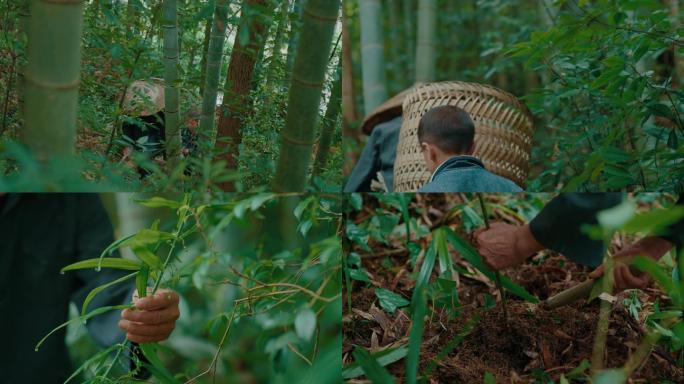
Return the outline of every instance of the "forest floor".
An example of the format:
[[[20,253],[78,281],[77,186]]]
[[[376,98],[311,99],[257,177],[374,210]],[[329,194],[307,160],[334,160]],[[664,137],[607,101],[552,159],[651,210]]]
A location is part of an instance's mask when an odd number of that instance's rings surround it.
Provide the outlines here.
[[[419,372],[423,372],[449,342],[464,332],[466,337],[445,357],[439,360],[428,381],[436,383],[481,383],[486,372],[490,372],[499,383],[547,382],[549,378],[557,380],[591,358],[599,308],[598,299],[588,304],[583,301],[551,310],[524,301],[511,294],[507,295],[509,324],[505,323],[497,290],[493,283],[479,273],[471,275],[459,274],[458,297],[461,305],[457,316],[450,316],[447,309],[433,307],[426,320],[420,357]],[[387,245],[370,241],[373,254],[353,249],[361,255],[363,266],[371,276],[371,286],[354,280],[352,290],[352,313],[345,304],[343,319],[343,364],[347,367],[353,360],[351,353],[355,346],[361,346],[373,352],[407,345],[411,323],[407,308],[399,309],[392,315],[382,310],[374,293],[376,287],[388,289],[410,300],[415,283],[407,251],[388,249]],[[612,308],[605,361],[606,367],[621,367],[645,335],[644,318],[658,298],[661,302],[669,300],[653,285],[643,291],[637,291],[640,307],[637,320],[624,303],[632,292],[620,292]],[[504,272],[514,281],[542,300],[585,280],[590,269],[577,265],[554,253],[542,253],[529,262]],[[684,371],[666,350],[658,346],[632,376],[633,382],[654,382],[665,379],[681,382]],[[386,366],[388,371],[404,383],[405,358]],[[485,298],[487,294],[497,297],[497,305],[487,311]],[[463,331],[475,316],[481,316],[469,333]],[[455,260],[460,267],[472,270],[458,255]],[[343,287],[343,303],[347,303],[346,287]],[[437,274],[433,271],[432,281]]]

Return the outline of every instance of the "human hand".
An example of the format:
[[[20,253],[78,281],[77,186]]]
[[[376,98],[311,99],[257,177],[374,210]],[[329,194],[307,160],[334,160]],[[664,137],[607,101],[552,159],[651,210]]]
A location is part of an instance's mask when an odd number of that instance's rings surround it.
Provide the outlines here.
[[[616,292],[636,288],[642,289],[646,287],[650,280],[649,274],[632,269],[630,265],[635,257],[640,256],[646,256],[658,260],[672,248],[672,244],[668,241],[662,238],[653,236],[644,238],[626,248],[622,249],[613,256],[614,266],[614,286]],[[601,277],[604,272],[604,266],[601,265],[589,274],[589,277],[595,279]]]
[[[544,248],[537,241],[530,230],[528,225],[520,226],[497,222],[492,224],[489,229],[480,229],[475,232],[476,244],[478,251],[488,265],[495,270],[499,270],[520,264],[529,256]]]
[[[160,289],[152,296],[148,296],[140,299],[136,291],[133,297],[135,308],[123,310],[121,318],[119,322],[119,327],[127,333],[128,340],[138,343],[143,343],[158,342],[167,339],[175,328],[175,324],[180,315],[179,308],[179,297],[177,293],[171,290],[165,289]]]

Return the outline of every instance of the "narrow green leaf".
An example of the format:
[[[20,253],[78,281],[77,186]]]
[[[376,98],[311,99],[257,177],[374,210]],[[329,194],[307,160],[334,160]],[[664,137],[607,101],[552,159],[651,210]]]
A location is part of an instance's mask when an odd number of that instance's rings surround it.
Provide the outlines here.
[[[149,364],[145,363],[144,366],[150,370],[156,378],[160,380],[163,384],[181,384],[181,382],[175,379],[175,378],[166,368],[158,357],[156,353],[156,343],[145,343],[138,345],[140,349],[149,362]]]
[[[163,263],[160,258],[151,251],[146,247],[136,247],[133,251],[136,256],[137,257],[148,266],[153,269],[157,270],[161,270],[163,266]]]
[[[136,289],[138,293],[138,298],[142,298],[147,296],[147,286],[149,275],[149,268],[147,265],[143,265],[140,270],[136,278]]]
[[[123,282],[129,279],[138,274],[138,272],[134,272],[118,279],[102,285],[97,287],[90,291],[90,292],[85,299],[82,306],[81,316],[85,316],[87,312],[87,308],[94,297],[102,291],[112,286]]]
[[[70,324],[79,321],[86,321],[91,318],[98,315],[114,310],[122,310],[130,307],[127,305],[120,305],[118,306],[113,306],[101,307],[87,314],[88,315],[73,318],[62,324],[52,330],[37,343],[34,349],[36,351],[38,351],[41,345],[53,334],[61,329],[66,327]]]
[[[138,203],[144,206],[152,208],[166,208],[177,209],[182,205],[178,202],[160,197],[152,197],[154,198],[143,200],[134,200]]]
[[[359,363],[367,377],[374,383],[388,384],[395,383],[395,378],[382,366],[363,348],[359,347],[356,347],[353,353],[354,358]]]
[[[488,267],[487,267],[479,253],[464,240],[448,227],[444,227],[444,231],[448,240],[452,245],[460,254],[466,260],[477,269],[493,281],[495,281],[495,273]],[[515,283],[503,274],[501,276],[501,282],[502,286],[512,293],[521,298],[530,302],[535,303],[539,302],[538,298],[529,293],[521,286]]]
[[[90,259],[71,264],[61,269],[61,272],[71,271],[73,270],[93,268],[99,270],[101,267],[126,270],[132,270],[136,271],[140,269],[141,263],[137,261],[119,258],[104,258],[100,259]]]
[[[405,345],[397,348],[392,348],[375,353],[371,355],[382,367],[386,366],[400,360],[406,356],[408,352],[408,348]],[[363,368],[356,362],[343,369],[342,373],[342,378],[346,380],[355,378],[364,374]]]

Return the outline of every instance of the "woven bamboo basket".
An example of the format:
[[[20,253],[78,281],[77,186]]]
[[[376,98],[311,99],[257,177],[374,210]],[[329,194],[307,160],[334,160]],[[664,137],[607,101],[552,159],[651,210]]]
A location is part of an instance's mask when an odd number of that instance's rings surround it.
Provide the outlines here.
[[[469,113],[475,124],[475,147],[474,156],[482,160],[486,168],[491,172],[510,179],[524,189],[529,167],[533,129],[533,121],[528,109],[515,96],[491,86],[464,82],[443,82],[417,86],[406,98],[403,105],[403,119],[397,151],[397,157],[394,169],[394,191],[399,192],[415,191],[427,182],[431,176],[425,165],[417,137],[418,124],[423,115],[432,108],[445,105],[455,105]]]

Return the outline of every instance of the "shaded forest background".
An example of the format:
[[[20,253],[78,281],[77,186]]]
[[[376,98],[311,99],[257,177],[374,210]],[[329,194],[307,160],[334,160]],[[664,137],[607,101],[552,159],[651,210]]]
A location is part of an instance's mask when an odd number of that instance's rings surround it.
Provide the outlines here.
[[[17,138],[31,148],[24,131],[22,86],[27,65],[27,36],[31,31],[31,16],[28,1],[2,0],[0,4],[2,10],[0,40],[0,125],[2,184],[5,189],[57,190],[66,188],[72,190],[129,190],[171,188],[189,189],[195,186],[236,190],[262,189],[274,183],[284,131],[288,125],[288,101],[291,92],[300,96],[302,90],[291,88],[300,39],[305,32],[304,0],[210,0],[206,1],[106,0],[84,1],[82,41],[82,56],[77,115],[75,131],[75,159],[54,150],[55,161],[41,162],[43,154],[30,152],[16,142]],[[341,154],[339,93],[333,86],[341,81],[339,74],[339,24],[329,42],[310,24],[308,33],[321,41],[322,46],[309,48],[325,52],[325,62],[309,60],[306,48],[301,55],[300,73],[310,73],[305,63],[324,64],[325,79],[313,96],[320,100],[310,113],[297,106],[290,116],[294,142],[306,144],[293,152],[312,153],[302,159],[302,167],[295,166],[287,155],[283,162],[281,180],[296,179],[296,187],[280,181],[278,188],[304,190],[304,182],[315,190],[335,190],[340,183]],[[173,44],[165,43],[165,25],[170,26],[165,6],[176,7],[178,15],[177,81],[165,81],[178,89],[180,105],[178,125],[185,147],[188,140],[187,126],[196,124],[195,140],[181,165],[173,155],[169,161],[152,160],[139,155],[122,160],[121,149],[126,144],[119,131],[120,124],[132,117],[124,116],[122,109],[124,91],[134,80],[169,79],[168,69],[173,67]],[[224,45],[211,47],[221,59],[218,75],[215,127],[202,121],[208,114],[203,109],[212,28],[219,9],[223,8]],[[339,1],[312,1],[310,6],[335,10]],[[152,170],[152,175],[140,180],[134,167],[141,164]],[[308,119],[306,127],[294,120],[301,115]],[[44,21],[54,23],[78,20],[76,13],[71,19]],[[186,166],[192,167],[192,178],[182,174]],[[47,66],[61,64],[48,58],[41,64]],[[209,137],[212,127],[218,137]],[[54,122],[54,130],[60,129],[59,122]],[[66,56],[69,43],[61,52]],[[314,100],[308,96],[294,99]]]
[[[365,139],[358,128],[364,116],[390,97],[418,82],[457,80],[494,85],[521,98],[534,115],[536,129],[527,191],[571,190],[588,191],[624,190],[675,190],[681,187],[683,179],[684,94],[682,90],[684,59],[682,32],[682,5],[680,0],[644,1],[527,0],[415,1],[350,0],[345,2],[345,41],[344,62],[350,64],[344,74],[344,137],[348,138],[344,175],[349,173]],[[368,61],[364,64],[362,51]]]

